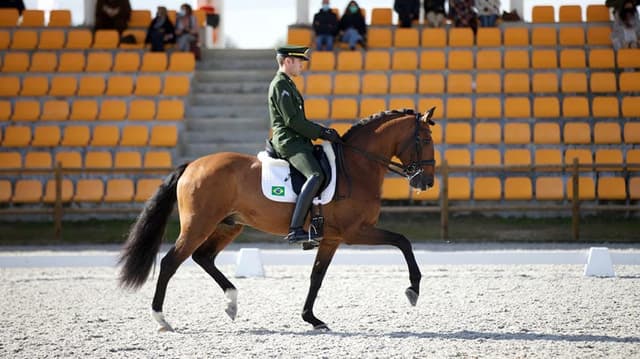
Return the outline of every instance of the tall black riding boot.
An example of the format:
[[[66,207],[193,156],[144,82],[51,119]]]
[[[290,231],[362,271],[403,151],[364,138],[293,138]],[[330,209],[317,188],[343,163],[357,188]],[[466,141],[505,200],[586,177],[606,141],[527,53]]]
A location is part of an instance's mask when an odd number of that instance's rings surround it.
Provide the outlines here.
[[[297,243],[297,242],[310,240],[316,242],[322,239],[313,233],[311,235],[302,228],[307,214],[312,203],[313,198],[317,193],[321,184],[319,176],[310,176],[302,187],[299,195],[297,199],[290,226],[290,233],[284,238],[291,243]]]

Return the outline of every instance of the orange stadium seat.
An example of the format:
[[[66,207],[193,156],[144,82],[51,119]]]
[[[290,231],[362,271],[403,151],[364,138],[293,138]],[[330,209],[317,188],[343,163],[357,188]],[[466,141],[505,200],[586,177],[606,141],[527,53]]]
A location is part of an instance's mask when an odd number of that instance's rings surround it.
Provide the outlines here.
[[[539,118],[558,118],[560,115],[560,109],[558,99],[556,96],[550,97],[536,97],[534,100],[534,117]],[[577,108],[577,104],[571,103],[570,109],[572,114]],[[576,104],[576,107],[572,106]],[[565,111],[565,116],[567,115]]]
[[[533,74],[532,89],[532,93],[558,93],[558,79],[556,74],[551,72],[537,72]]]
[[[559,9],[559,21],[562,23],[573,23],[578,22],[578,23],[582,22],[582,9],[580,5],[561,5]]]
[[[614,58],[614,54],[612,49],[591,49],[589,53],[589,67],[593,69],[613,69],[615,65]]]
[[[470,200],[470,191],[471,191],[469,178],[465,177],[449,177],[448,182],[448,200]]]
[[[622,100],[622,116],[628,118],[636,118],[640,117],[640,97],[634,96],[624,96]]]
[[[587,44],[591,46],[611,46],[611,26],[589,26],[587,29]]]
[[[50,152],[31,151],[26,153],[24,167],[30,169],[43,169],[43,168],[47,169],[52,168],[52,158]]]
[[[438,73],[432,74],[421,74],[419,78],[419,84],[418,89],[419,93],[424,94],[434,94],[439,95],[445,93],[445,83],[443,75]]]
[[[335,67],[335,63],[336,61],[334,53],[329,51],[318,51],[313,53],[311,57],[309,70],[314,71],[333,71]]]
[[[564,117],[577,118],[584,118],[589,116],[589,105],[586,97],[578,96],[565,96],[562,102],[562,113]],[[557,104],[557,98],[552,97],[550,98],[540,98],[540,106],[541,116],[548,117],[557,117],[554,106]]]
[[[356,95],[360,93],[360,76],[357,74],[348,74],[338,73],[334,79],[333,93],[337,95]]]
[[[448,118],[453,119],[472,119],[472,106],[471,99],[467,97],[461,98],[453,98],[449,97],[451,98],[447,98],[446,105],[446,113]]]
[[[446,126],[445,139],[445,143],[452,144],[467,144],[471,143],[471,126],[467,123],[451,123]],[[445,155],[446,158],[446,152]]]
[[[507,118],[527,118],[531,117],[531,106],[530,101],[528,97],[509,97],[505,99],[504,106],[504,116]]]
[[[41,76],[28,76],[24,77],[22,87],[20,94],[22,96],[43,96],[47,94],[49,89],[49,85],[47,77]]]
[[[557,35],[555,27],[534,27],[532,30],[531,41],[532,46],[557,46]]]
[[[417,48],[419,45],[419,36],[418,29],[412,28],[397,28],[394,32],[393,39],[393,46],[397,48]]]
[[[353,120],[357,118],[358,106],[356,100],[353,98],[333,98],[331,105],[331,113],[330,118],[334,120]]]
[[[184,102],[181,100],[159,100],[157,110],[157,116],[156,114],[158,120],[179,121],[184,120]]]
[[[387,107],[384,99],[378,98],[363,98],[360,103],[359,116],[361,118],[369,117],[371,115],[387,109]]]
[[[500,144],[501,140],[501,131],[500,124],[496,122],[484,122],[478,123],[475,127],[474,140],[473,142],[477,144]]]
[[[628,122],[624,124],[624,142],[628,144],[640,144],[640,123],[636,122]]]
[[[532,8],[532,23],[554,23],[555,21],[554,7],[551,5],[534,5]]]
[[[389,108],[392,109],[416,109],[416,105],[415,100],[411,97],[392,97],[389,101]]]
[[[503,30],[504,34],[504,47],[527,47],[530,45],[529,34],[529,29],[525,27],[507,27]]]
[[[447,34],[445,28],[423,28],[421,36],[421,44],[423,48],[444,48],[447,44]]]
[[[312,40],[312,30],[307,28],[294,28],[290,27],[288,30],[287,39],[287,43],[292,45],[303,46],[307,47],[311,46]]]
[[[465,93],[470,94],[472,90],[472,79],[470,73],[450,73],[447,77],[447,92],[453,94],[458,94]]]
[[[73,29],[67,31],[67,40],[65,46],[68,49],[85,50],[91,47],[93,40],[93,36],[90,30],[80,29]]]
[[[435,70],[439,71],[445,69],[445,55],[444,51],[432,50],[427,51],[422,51],[420,54],[420,70]]]
[[[447,66],[449,70],[469,70],[473,69],[474,65],[473,59],[473,55],[472,51],[468,50],[450,50],[448,54],[448,66]]]
[[[192,52],[172,52],[170,56],[169,63],[168,72],[190,72],[194,71],[195,67],[195,58]]]
[[[130,96],[133,92],[133,76],[128,76],[115,75],[108,77],[106,92],[106,96]]]
[[[88,126],[82,125],[72,125],[65,128],[63,137],[61,143],[62,146],[77,147],[85,147],[88,145],[90,138],[90,131]]]
[[[460,27],[460,28],[453,27],[449,29],[448,40],[448,45],[451,47],[472,47],[474,44],[474,34],[471,28]]]
[[[148,52],[143,54],[142,60],[142,64],[140,70],[142,72],[164,72],[167,68],[167,54],[160,52],[161,53],[153,52]]]
[[[584,69],[586,66],[586,57],[585,53],[583,49],[564,49],[560,51],[560,67],[563,69]]]
[[[611,21],[611,17],[610,12],[608,7],[603,4],[602,5],[598,4],[590,4],[592,5],[587,5],[587,9],[586,14],[587,18],[587,22],[607,22]]]
[[[535,144],[560,144],[560,128],[558,124],[549,122],[545,122],[541,123],[536,123],[534,126],[534,136],[533,136]]]
[[[93,203],[101,202],[104,196],[104,184],[102,180],[96,179],[81,179],[77,181],[76,190],[73,199],[74,202],[95,202]]]
[[[141,99],[135,99],[130,102],[129,106],[128,117],[127,115],[128,120],[136,121],[137,120],[152,120],[155,118],[156,106],[155,101],[151,100]]]
[[[530,68],[529,55],[528,50],[505,50],[504,57],[504,68],[508,70],[519,69],[526,70]]]
[[[619,149],[597,149],[595,152],[595,164],[598,169],[602,171],[615,171],[620,170],[623,163],[622,151]]]
[[[16,8],[0,8],[0,27],[14,27],[18,24],[19,14]]]
[[[629,179],[628,190],[629,194],[629,198],[632,200],[636,200],[640,199],[640,177],[632,177]]]
[[[0,100],[0,121],[8,121],[10,118],[12,111],[12,106],[10,101],[6,100],[2,100],[1,102]],[[1,131],[0,130],[0,135],[1,135]],[[1,140],[1,136],[0,137]]]
[[[13,96],[17,96],[20,91],[21,86],[20,82],[20,78],[17,76],[8,76],[2,78],[2,82],[0,84],[0,96],[6,96],[4,97]]]
[[[21,27],[44,27],[44,11],[42,10],[26,9],[22,11],[22,20],[20,24]]]
[[[385,74],[369,73],[365,73],[362,78],[362,94],[385,94],[389,91],[389,86],[387,77]]]
[[[390,79],[389,93],[394,94],[416,94],[416,87],[417,83],[415,75],[411,73],[392,73]]]
[[[537,148],[534,153],[534,161],[537,166],[542,166],[542,168],[538,168],[537,171],[542,171],[545,165],[562,165],[562,157],[561,150],[557,149],[553,149],[543,148],[544,149]]]
[[[361,52],[356,51],[342,51],[338,53],[337,62],[337,71],[358,71],[362,69],[363,65],[363,61]]]
[[[478,73],[476,77],[476,86],[475,91],[479,94],[496,94],[502,92],[502,88],[500,79],[500,75],[497,73]]]
[[[56,76],[51,79],[49,94],[50,96],[67,97],[74,96],[77,90],[77,86],[78,86],[76,77],[70,76]]]
[[[385,50],[386,51],[376,50],[368,51],[365,55],[365,60],[364,69],[368,71],[375,70],[389,70],[391,62],[389,52]]]
[[[596,93],[613,93],[617,91],[617,87],[615,74],[610,72],[592,72],[589,79],[590,83],[590,88],[591,92]],[[626,73],[622,73],[620,78],[621,86],[621,92],[622,90],[622,81],[623,83],[622,76]],[[640,83],[638,83],[638,89],[640,89]],[[640,76],[638,76],[638,80],[640,81]],[[640,73],[637,74],[640,75]]]
[[[597,195],[599,200],[626,200],[626,192],[625,179],[622,177],[599,177],[597,184]]]
[[[559,41],[560,45],[565,46],[584,46],[585,42],[585,35],[583,27],[562,27],[559,31]]]
[[[94,40],[92,48],[97,49],[115,49],[118,47],[120,38],[119,33],[115,30],[106,30],[97,30],[94,35]]]
[[[37,47],[38,41],[38,32],[31,30],[16,30],[13,34],[11,43],[10,48],[14,50],[33,50]]]
[[[561,85],[561,91],[565,93],[587,93],[587,77],[585,73],[581,72],[565,72],[562,74]]]
[[[17,203],[37,203],[41,201],[43,194],[43,188],[41,180],[33,180],[21,179],[16,182],[15,187],[14,194],[13,192],[12,202]]]
[[[44,121],[50,120],[51,121],[66,121],[69,117],[69,103],[65,100],[47,100],[44,104],[42,113],[40,119]]]
[[[564,191],[564,185],[562,177],[536,177],[535,187],[536,199],[539,200],[551,200],[560,201],[565,198]]]
[[[524,201],[532,199],[532,188],[531,179],[527,177],[509,177],[505,179],[504,188],[504,200],[519,200]]]
[[[94,51],[88,53],[87,58],[87,62],[85,71],[90,72],[110,72],[113,66],[113,57],[111,52],[101,51]]]
[[[64,31],[60,30],[44,30],[40,32],[40,37],[38,45],[38,50],[59,50],[63,49],[65,40],[65,35]]]
[[[126,106],[126,102],[123,100],[108,99],[104,99],[101,103],[100,110],[98,114],[98,120],[109,121],[120,121],[125,119],[127,110]]]
[[[384,48],[386,49],[392,47],[392,34],[390,29],[386,28],[369,28],[367,35],[367,46],[370,48]]]
[[[306,83],[305,87],[307,95],[327,95],[331,93],[332,87],[332,77],[328,74],[316,74],[312,73],[306,77]]]
[[[61,183],[61,193],[60,200],[65,203],[70,202],[73,196],[73,185],[70,179],[63,179]],[[54,203],[56,200],[56,180],[51,179],[46,182],[45,189],[45,193],[43,199],[44,203]]]
[[[13,112],[11,119],[14,121],[35,121],[39,119],[40,113],[40,102],[32,100],[21,100],[15,102]]]
[[[511,72],[504,75],[504,85],[503,83],[504,92],[508,94],[521,93],[530,93],[529,75],[527,73],[519,72]]]
[[[10,52],[5,53],[3,61],[2,66],[1,72],[27,72],[28,67],[30,62],[28,54],[23,52],[14,52],[10,51]]]
[[[564,124],[563,132],[564,144],[591,144],[591,130],[589,124],[585,122],[568,122]]]
[[[101,147],[102,146],[110,146],[112,147],[118,145],[120,136],[118,127],[110,125],[100,125],[93,128],[93,135],[91,141],[91,146]]]
[[[146,146],[148,142],[149,136],[149,132],[147,126],[129,125],[122,128],[122,134],[120,140],[120,146],[127,147],[137,147]]]
[[[578,200],[595,200],[595,186],[594,181],[592,177],[584,177],[582,176],[578,178]],[[573,180],[567,180],[567,197],[569,200],[573,200]]]
[[[531,143],[531,136],[530,127],[528,123],[508,123],[504,125],[504,136],[503,136],[505,144],[527,144]]]
[[[71,27],[71,10],[51,10],[49,14],[49,18],[48,27]]]
[[[11,169],[22,168],[22,158],[20,152],[0,152],[0,168],[5,169]]]
[[[98,113],[98,105],[96,100],[79,100],[75,99],[72,104],[71,113],[69,117],[70,120],[91,121],[96,120]]]
[[[618,50],[617,55],[617,68],[640,68],[640,49],[633,49],[623,48]]]
[[[619,86],[621,92],[640,92],[640,72],[622,72],[619,76]],[[591,74],[592,78],[593,78],[594,74]]]
[[[113,70],[115,72],[137,72],[140,67],[140,57],[138,53],[134,51],[122,51],[116,53],[114,61]]]
[[[502,43],[501,38],[501,30],[498,28],[480,27],[477,31],[476,41],[479,48],[486,47],[500,47]]]
[[[542,50],[540,49],[534,49],[532,52],[532,60],[531,64],[533,69],[556,69],[558,66],[557,58],[555,50],[547,49]]]
[[[384,179],[382,187],[382,191],[381,198],[384,200],[408,200],[411,192],[408,182],[404,178],[390,177]]]
[[[373,8],[371,12],[371,25],[392,25],[392,8]]]
[[[4,30],[0,30],[0,49],[3,50],[8,49],[11,41],[11,33],[8,31]]]
[[[502,186],[499,178],[495,177],[476,177],[474,180],[473,194],[474,200],[500,200],[502,192]]]
[[[622,144],[621,135],[621,130],[620,125],[616,122],[596,122],[594,126],[594,132],[593,130],[594,140],[594,144]]]
[[[107,151],[90,151],[86,153],[85,160],[85,168],[113,168],[113,163],[111,153]]]
[[[171,153],[168,151],[147,151],[144,156],[143,164],[145,168],[170,168],[172,164]],[[155,140],[153,131],[152,129],[151,141]]]
[[[132,10],[128,24],[128,27],[140,27],[147,28],[151,22],[151,18],[152,18],[150,10]]]
[[[324,98],[310,98],[305,101],[305,114],[308,119],[315,120],[324,120],[329,118],[329,107],[328,100]]]
[[[499,98],[491,97],[484,97],[480,98],[477,98],[475,102],[475,118],[502,118],[502,107],[501,102]]]
[[[161,86],[161,77],[157,75],[138,75],[136,78],[136,82],[135,86],[134,95],[139,96],[156,96],[160,94]]]
[[[189,94],[190,90],[190,77],[183,75],[164,75],[164,84],[163,88],[162,95],[167,96],[185,96]]]
[[[155,193],[162,183],[162,179],[139,179],[136,185],[136,192],[134,197],[134,201],[139,202],[143,202],[147,200]]]
[[[447,162],[448,166],[470,166],[471,162],[471,158],[469,150],[465,149],[447,149],[444,153],[444,157]]]
[[[85,67],[85,57],[83,53],[79,52],[62,52],[59,57],[58,72],[83,72]]]
[[[114,162],[114,168],[122,168],[120,169],[129,168],[142,168],[142,159],[139,152],[135,151],[119,151],[115,153]]]
[[[592,107],[592,111],[593,117],[600,118],[619,118],[619,107],[618,98],[614,96],[597,96],[593,98]]]
[[[57,55],[53,52],[35,52],[32,56],[29,71],[32,72],[41,72],[50,73],[55,72],[57,65],[58,60]]]
[[[502,66],[502,56],[500,51],[496,50],[480,50],[476,52],[476,68],[479,70],[500,70]]]
[[[418,67],[418,58],[416,52],[412,50],[410,51],[400,51],[394,51],[392,57],[392,62],[391,69],[394,70],[415,71]]]
[[[76,169],[82,168],[82,158],[80,152],[70,151],[66,151],[62,152],[57,152],[55,156],[55,161],[56,167],[59,163],[61,167],[66,168],[78,168]]]

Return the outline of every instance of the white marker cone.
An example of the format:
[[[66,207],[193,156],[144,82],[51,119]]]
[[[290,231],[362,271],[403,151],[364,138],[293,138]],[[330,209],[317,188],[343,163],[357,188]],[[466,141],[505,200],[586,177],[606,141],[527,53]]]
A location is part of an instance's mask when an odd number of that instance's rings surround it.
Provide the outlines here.
[[[242,248],[237,255],[236,262],[236,268],[235,277],[264,277],[264,270],[262,262],[260,250],[257,248]]]
[[[607,247],[591,247],[589,253],[587,264],[585,265],[584,274],[585,276],[606,277],[615,277],[615,273],[613,267],[610,255]]]

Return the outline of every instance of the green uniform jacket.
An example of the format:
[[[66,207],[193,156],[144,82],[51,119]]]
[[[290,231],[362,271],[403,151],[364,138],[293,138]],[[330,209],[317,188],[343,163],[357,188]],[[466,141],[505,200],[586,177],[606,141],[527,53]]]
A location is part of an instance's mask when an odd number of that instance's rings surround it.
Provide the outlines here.
[[[296,87],[294,82],[284,73],[279,71],[270,84],[269,91],[269,111],[272,134],[272,143],[275,150],[282,156],[287,158],[297,153],[313,150],[311,140],[317,139],[322,131],[323,127],[310,121],[305,118],[304,103],[302,96]]]

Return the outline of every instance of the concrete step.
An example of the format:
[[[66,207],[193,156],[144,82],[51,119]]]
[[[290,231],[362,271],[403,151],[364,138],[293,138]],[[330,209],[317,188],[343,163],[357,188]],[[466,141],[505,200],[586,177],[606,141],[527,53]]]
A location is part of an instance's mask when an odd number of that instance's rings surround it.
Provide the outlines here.
[[[249,105],[245,106],[221,105],[192,105],[187,107],[185,111],[187,118],[246,118],[244,117],[263,119],[267,121],[269,117],[268,112],[268,108],[266,104],[262,105]]]
[[[264,149],[264,141],[259,142],[236,142],[222,143],[200,144],[186,144],[184,147],[184,152],[179,156],[190,159],[193,159],[214,153],[225,152],[235,152],[255,155],[260,151]]]
[[[236,94],[262,94],[267,97],[270,81],[244,81],[242,82],[194,82],[193,87],[193,93],[200,94],[205,94],[218,93],[227,94],[231,93]]]
[[[228,131],[243,131],[247,130],[264,131],[269,131],[269,121],[262,118],[251,118],[247,117],[233,118],[228,118],[222,117],[220,118],[189,118],[186,122],[186,129],[190,131],[200,131],[204,132],[221,130]]]
[[[277,71],[275,67],[271,70],[210,70],[196,71],[194,78],[199,82],[242,82],[249,81],[270,83]]]
[[[263,141],[268,137],[269,132],[264,130],[252,130],[236,131],[223,129],[225,130],[202,132],[204,131],[187,131],[182,134],[182,140],[189,144],[209,144],[214,143],[218,144],[229,143],[236,143],[242,141],[258,143],[258,142]]]
[[[266,111],[268,104],[267,94],[222,94],[218,93],[212,94],[200,94],[196,93],[191,95],[191,103],[194,105],[208,105],[212,106],[214,105],[239,106],[239,110],[244,106],[263,106]]]
[[[215,59],[221,59],[219,58],[240,60],[242,59],[271,58],[275,59],[275,51],[270,49],[208,49],[202,53],[208,55],[204,60]]]
[[[196,70],[257,70],[259,69],[276,71],[277,65],[275,58],[266,58],[246,59],[242,58],[238,59],[226,58],[216,58],[210,59],[205,62],[202,62],[197,65]]]

